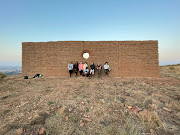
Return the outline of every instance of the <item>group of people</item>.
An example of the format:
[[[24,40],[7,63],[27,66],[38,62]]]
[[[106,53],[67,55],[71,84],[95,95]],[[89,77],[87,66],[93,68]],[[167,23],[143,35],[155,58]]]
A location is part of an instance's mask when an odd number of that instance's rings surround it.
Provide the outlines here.
[[[90,66],[90,70],[88,69],[88,65],[86,61],[84,64],[81,62],[80,61],[79,65],[77,61],[74,65],[72,62],[69,62],[68,64],[68,68],[70,76],[70,78],[73,72],[73,70],[77,77],[77,75],[79,70],[80,74],[80,77],[84,76],[88,77],[92,76],[90,77],[94,77],[95,70],[96,68],[98,73],[98,76],[99,78],[101,73],[102,67],[100,63],[98,63],[97,68],[96,67],[94,63],[93,62]],[[110,71],[110,67],[108,63],[109,62],[105,62],[104,66],[104,70],[105,70],[106,77],[108,77],[108,72]]]

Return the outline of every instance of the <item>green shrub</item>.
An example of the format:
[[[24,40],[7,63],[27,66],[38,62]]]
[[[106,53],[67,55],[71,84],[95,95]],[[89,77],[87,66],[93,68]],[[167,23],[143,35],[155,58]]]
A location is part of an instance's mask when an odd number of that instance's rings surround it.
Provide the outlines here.
[[[172,66],[169,67],[170,70],[174,70],[175,68]]]
[[[50,101],[48,101],[48,105],[54,104],[56,102]]]
[[[89,112],[89,108],[87,107],[85,108],[86,112]]]
[[[0,72],[0,79],[1,79],[7,76],[6,74]]]
[[[11,95],[7,95],[0,98],[2,100],[7,98]]]

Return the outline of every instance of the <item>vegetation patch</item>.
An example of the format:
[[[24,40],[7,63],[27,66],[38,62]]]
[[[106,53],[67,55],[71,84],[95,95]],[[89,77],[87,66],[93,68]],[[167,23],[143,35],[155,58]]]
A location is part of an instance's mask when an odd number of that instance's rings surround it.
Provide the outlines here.
[[[0,73],[0,79],[7,77],[7,75],[1,72]]]
[[[48,105],[51,105],[55,103],[54,101],[48,101]]]
[[[174,70],[175,68],[172,66],[169,67],[170,70]]]
[[[2,100],[6,99],[12,95],[7,95],[0,98]]]

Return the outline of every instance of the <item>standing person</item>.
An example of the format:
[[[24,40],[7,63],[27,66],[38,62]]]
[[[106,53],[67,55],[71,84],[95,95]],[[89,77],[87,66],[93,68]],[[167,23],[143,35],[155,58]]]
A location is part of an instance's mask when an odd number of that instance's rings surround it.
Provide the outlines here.
[[[101,70],[102,68],[99,62],[97,66],[98,73],[98,77],[100,77]]]
[[[87,68],[88,66],[86,61],[84,65],[83,63],[83,70]]]
[[[80,62],[79,67],[80,77],[82,77],[83,69],[84,71],[83,67],[83,64],[84,63]]]
[[[68,65],[69,73],[71,78],[71,74],[73,73],[73,65],[71,61],[70,61]]]
[[[104,68],[106,76],[107,77],[108,77],[108,73],[110,68],[108,64],[108,62],[105,62]]]
[[[78,65],[79,67],[77,60],[76,63],[74,65],[74,71],[76,75],[77,78],[78,70],[79,70]]]
[[[90,66],[91,70],[90,68],[90,73],[92,76],[93,78],[94,76],[95,66],[93,62]]]

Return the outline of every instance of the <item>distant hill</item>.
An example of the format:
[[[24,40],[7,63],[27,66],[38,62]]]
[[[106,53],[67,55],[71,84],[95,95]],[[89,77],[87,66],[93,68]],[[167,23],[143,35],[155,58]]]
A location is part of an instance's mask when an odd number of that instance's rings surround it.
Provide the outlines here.
[[[22,73],[22,67],[18,66],[0,66],[0,72],[1,72],[7,75],[8,76],[14,75],[18,75]]]
[[[167,65],[162,65],[159,67],[171,66],[180,66],[180,64],[171,64]]]

